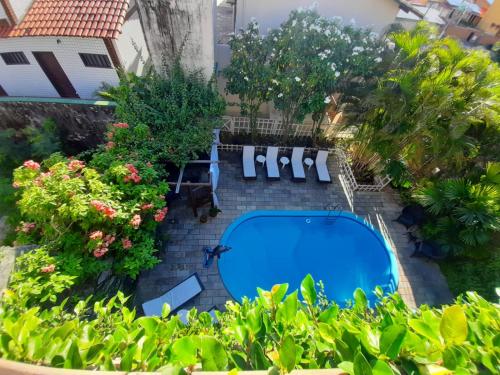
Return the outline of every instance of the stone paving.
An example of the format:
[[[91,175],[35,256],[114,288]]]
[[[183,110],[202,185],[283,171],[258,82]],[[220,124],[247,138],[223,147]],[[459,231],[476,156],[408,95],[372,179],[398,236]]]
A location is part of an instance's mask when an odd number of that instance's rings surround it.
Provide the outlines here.
[[[242,179],[241,155],[238,153],[220,152],[220,176],[218,194],[222,212],[215,218],[209,218],[209,222],[202,225],[182,199],[172,203],[169,215],[170,220],[163,224],[163,228],[169,236],[169,242],[161,254],[162,263],[141,275],[137,284],[136,302],[141,303],[146,300],[159,296],[196,271],[206,289],[185,307],[195,306],[201,311],[207,310],[215,305],[220,309],[230,297],[223,285],[215,263],[210,269],[204,269],[202,247],[217,245],[226,227],[235,219],[244,213],[253,210],[274,210],[278,209],[299,210],[322,210],[332,204],[340,204],[343,208],[365,218],[381,231],[393,248],[397,258],[400,276],[399,292],[409,306],[414,307],[423,304],[435,305],[449,302],[452,298],[446,282],[438,267],[434,262],[410,257],[414,246],[407,240],[405,227],[393,221],[401,211],[397,194],[388,189],[382,192],[357,192],[350,194],[344,187],[335,158],[329,157],[329,169],[333,179],[333,184],[319,184],[316,180],[316,172],[314,168],[307,172],[307,183],[295,183],[290,180],[291,174],[289,167],[281,169],[281,181],[268,181],[265,176],[265,170],[257,165],[257,181],[246,181]],[[199,211],[206,213],[208,208]]]

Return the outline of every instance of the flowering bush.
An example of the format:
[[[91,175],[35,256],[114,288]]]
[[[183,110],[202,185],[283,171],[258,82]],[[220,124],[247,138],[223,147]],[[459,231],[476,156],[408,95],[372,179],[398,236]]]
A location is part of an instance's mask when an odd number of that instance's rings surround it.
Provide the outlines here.
[[[89,167],[82,161],[57,157],[45,161],[42,165],[32,161],[27,161],[14,172],[14,184],[20,191],[19,207],[24,220],[18,228],[18,243],[34,243],[43,245],[52,254],[69,254],[76,256],[79,272],[75,274],[83,280],[107,269],[135,278],[141,269],[152,268],[158,261],[154,255],[155,251],[153,237],[156,226],[165,216],[158,216],[158,211],[166,213],[164,196],[168,189],[165,183],[158,182],[158,177],[153,167],[141,162],[135,163],[114,160],[103,173],[99,173],[96,169]],[[124,128],[124,124],[117,127]]]

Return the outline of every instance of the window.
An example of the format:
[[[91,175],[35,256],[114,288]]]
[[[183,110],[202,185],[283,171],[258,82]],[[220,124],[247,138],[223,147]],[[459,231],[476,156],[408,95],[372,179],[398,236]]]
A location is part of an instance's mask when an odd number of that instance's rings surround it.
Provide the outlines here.
[[[28,60],[23,52],[8,52],[4,53],[0,53],[0,54],[6,65],[18,65],[29,64]]]
[[[107,55],[99,54],[95,54],[79,53],[80,56],[83,62],[86,67],[108,68],[112,68],[111,63]]]

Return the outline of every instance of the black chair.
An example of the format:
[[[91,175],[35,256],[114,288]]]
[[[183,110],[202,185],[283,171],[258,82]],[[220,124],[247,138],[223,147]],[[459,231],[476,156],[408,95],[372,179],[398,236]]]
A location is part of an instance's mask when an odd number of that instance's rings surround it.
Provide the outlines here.
[[[403,208],[402,212],[399,216],[395,221],[403,225],[407,228],[417,225],[418,226],[422,224],[425,220],[426,215],[425,210],[422,206],[418,205],[410,205]]]
[[[415,257],[428,258],[434,260],[441,260],[446,258],[446,253],[441,249],[439,245],[431,241],[427,241],[423,240],[425,241],[420,241],[415,243],[415,248],[413,253],[410,257]]]

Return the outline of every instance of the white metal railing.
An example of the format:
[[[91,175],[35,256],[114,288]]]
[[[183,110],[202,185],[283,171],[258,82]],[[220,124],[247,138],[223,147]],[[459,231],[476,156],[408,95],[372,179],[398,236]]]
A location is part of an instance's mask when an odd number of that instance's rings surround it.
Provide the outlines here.
[[[243,151],[243,145],[231,144],[219,144],[217,148],[221,151],[238,152]],[[286,153],[290,153],[293,151],[293,147],[285,146],[276,146],[279,148],[279,152]],[[258,145],[254,145],[256,152],[265,152],[268,146]],[[305,153],[313,153],[318,151],[318,148],[307,148],[303,148]],[[323,150],[328,150],[331,155],[335,152],[335,148],[329,148],[327,149],[323,148],[319,148]]]
[[[244,134],[251,132],[249,117],[241,117],[223,116],[223,124],[221,127],[221,131],[228,132],[232,134]],[[284,135],[285,129],[281,120],[265,118],[257,118],[256,129],[257,132],[262,135]],[[320,128],[322,129],[325,135],[340,138],[351,137],[353,132],[348,130],[344,131],[339,131],[339,125],[333,124],[322,124]],[[306,137],[311,136],[313,128],[313,124],[309,122],[301,124],[292,124],[290,135],[297,137]]]
[[[386,175],[385,177],[375,176],[374,178],[375,184],[359,184],[356,179],[347,158],[345,152],[341,149],[337,147],[336,152],[338,158],[340,171],[352,191],[380,191],[391,182],[391,178]]]

